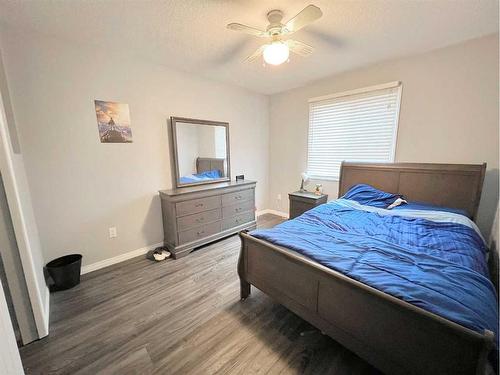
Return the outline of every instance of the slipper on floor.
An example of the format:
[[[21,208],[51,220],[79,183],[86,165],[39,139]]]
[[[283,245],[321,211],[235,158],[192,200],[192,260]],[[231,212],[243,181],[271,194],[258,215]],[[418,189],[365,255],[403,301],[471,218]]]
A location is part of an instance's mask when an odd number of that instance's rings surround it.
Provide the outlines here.
[[[162,252],[155,252],[154,251],[153,256],[156,261],[162,261],[166,259],[167,258],[165,254]]]

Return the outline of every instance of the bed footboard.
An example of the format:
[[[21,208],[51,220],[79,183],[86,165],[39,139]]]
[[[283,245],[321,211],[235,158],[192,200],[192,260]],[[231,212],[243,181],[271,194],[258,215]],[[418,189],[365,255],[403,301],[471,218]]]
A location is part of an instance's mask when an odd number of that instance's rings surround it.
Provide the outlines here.
[[[252,284],[313,325],[387,374],[469,374],[484,375],[487,357],[493,345],[493,334],[487,330],[483,335],[377,290],[321,265],[293,251],[253,237],[247,233],[240,232],[242,243],[238,267],[241,286],[241,299],[248,298]]]
[[[246,299],[250,295],[251,291],[251,284],[247,281],[246,274],[246,258],[243,253],[243,247],[244,239],[243,235],[247,235],[248,231],[240,231],[239,235],[242,242],[242,248],[240,251],[240,255],[238,259],[238,274],[240,281],[240,296],[241,300]]]

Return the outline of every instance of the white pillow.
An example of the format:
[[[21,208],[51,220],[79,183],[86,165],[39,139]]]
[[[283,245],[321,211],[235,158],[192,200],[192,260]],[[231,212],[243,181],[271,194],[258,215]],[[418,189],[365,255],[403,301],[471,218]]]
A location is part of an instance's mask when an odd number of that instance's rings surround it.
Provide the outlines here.
[[[406,204],[409,203],[405,200],[401,198],[397,198],[392,204],[387,207],[387,209],[391,209],[398,206],[402,204]]]

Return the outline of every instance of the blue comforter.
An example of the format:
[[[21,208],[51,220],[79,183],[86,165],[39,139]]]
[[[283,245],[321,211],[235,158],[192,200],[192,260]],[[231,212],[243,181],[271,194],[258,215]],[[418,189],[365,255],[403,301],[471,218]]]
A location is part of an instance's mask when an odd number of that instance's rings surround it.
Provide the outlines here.
[[[218,170],[209,170],[211,171],[207,171],[195,174],[188,175],[180,177],[180,183],[193,183],[202,181],[206,181],[216,179],[218,179],[222,177],[221,172]]]
[[[285,222],[273,228],[252,231],[253,236],[294,250],[330,268],[391,295],[481,333],[487,328],[498,338],[498,313],[496,293],[488,277],[486,257],[487,249],[481,236],[472,222],[461,215],[451,213],[410,210],[393,211],[365,206],[351,200],[339,199],[309,211],[297,218]]]

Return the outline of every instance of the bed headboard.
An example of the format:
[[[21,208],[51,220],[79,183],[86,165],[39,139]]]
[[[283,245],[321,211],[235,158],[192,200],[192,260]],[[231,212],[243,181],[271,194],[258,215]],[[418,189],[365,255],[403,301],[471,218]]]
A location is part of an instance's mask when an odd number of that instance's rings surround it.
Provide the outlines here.
[[[486,167],[486,163],[480,164],[444,164],[422,163],[366,163],[342,162],[339,185],[339,197],[346,193],[353,185],[360,183],[368,184],[384,191],[401,194],[410,200],[424,202],[437,205],[466,210],[472,219],[476,220]]]
[[[207,171],[215,170],[219,170],[222,177],[223,175],[224,177],[224,165],[225,159],[223,158],[214,158],[198,157],[196,160],[196,165],[197,173],[201,173]]]

